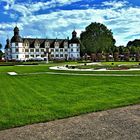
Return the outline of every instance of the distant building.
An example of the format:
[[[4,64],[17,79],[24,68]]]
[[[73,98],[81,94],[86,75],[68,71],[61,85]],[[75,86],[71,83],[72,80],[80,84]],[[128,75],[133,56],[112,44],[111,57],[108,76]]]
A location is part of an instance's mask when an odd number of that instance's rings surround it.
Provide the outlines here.
[[[72,33],[72,37],[69,41],[69,39],[48,39],[28,38],[24,38],[20,37],[19,32],[19,28],[16,26],[13,31],[14,31],[14,36],[10,39],[12,40],[7,39],[6,41],[5,52],[5,59],[8,60],[24,61],[29,60],[44,60],[49,58],[50,60],[59,59],[66,59],[64,60],[73,59],[79,59],[80,57],[80,43],[78,37],[77,39],[77,34],[75,30]]]

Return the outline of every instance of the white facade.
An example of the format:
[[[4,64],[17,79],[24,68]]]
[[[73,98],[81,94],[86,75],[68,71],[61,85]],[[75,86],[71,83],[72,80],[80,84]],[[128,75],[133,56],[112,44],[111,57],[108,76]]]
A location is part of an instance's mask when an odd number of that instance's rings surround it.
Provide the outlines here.
[[[25,60],[25,55],[24,50],[23,43],[11,43],[11,59],[14,60],[22,60],[20,61]]]
[[[74,43],[70,44],[69,45],[69,58],[74,59],[80,58],[80,44]]]
[[[12,38],[10,43],[8,43],[8,40],[6,45],[7,46],[7,44],[10,44],[10,47],[9,47],[5,47],[5,58],[8,60],[24,61],[29,60],[40,60],[49,59],[47,58],[48,56],[50,60],[57,59],[63,59],[67,60],[69,59],[73,59],[75,60],[80,58],[80,44],[77,38],[76,37],[76,33],[74,30],[73,34],[75,35],[73,35],[71,40],[67,39],[37,39],[29,38],[31,39],[25,38],[21,38],[19,35],[19,30],[16,26],[14,30],[14,35]]]

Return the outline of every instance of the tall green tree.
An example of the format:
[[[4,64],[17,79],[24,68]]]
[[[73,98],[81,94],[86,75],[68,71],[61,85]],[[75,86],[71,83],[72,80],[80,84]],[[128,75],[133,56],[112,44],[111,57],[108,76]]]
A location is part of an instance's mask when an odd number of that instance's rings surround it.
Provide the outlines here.
[[[132,47],[129,47],[130,54],[133,56],[136,54],[136,47],[134,46],[130,46]]]
[[[113,55],[114,61],[119,61],[119,49],[120,48],[116,47],[113,53]]]
[[[140,47],[137,47],[136,50],[136,56],[135,54],[136,58],[136,61],[140,61]]]
[[[104,24],[98,23],[94,22],[96,23],[91,23],[90,25],[86,27],[85,31],[81,33],[80,37],[81,43],[82,41],[81,53],[84,54],[86,53],[90,55],[94,53],[103,52],[105,52],[107,50],[112,51],[112,53],[115,46],[115,39],[113,37],[113,32],[112,34],[111,30],[107,29],[107,28]]]
[[[2,48],[2,44],[0,42],[0,51]]]
[[[125,54],[124,53],[125,48],[124,50],[125,47],[123,46],[119,46],[119,54],[121,55]]]
[[[0,61],[2,58],[3,53],[1,49],[2,49],[2,44],[0,42]]]
[[[133,46],[138,47],[140,46],[140,39],[136,39],[132,41],[130,41],[127,43],[127,47]]]
[[[130,57],[130,52],[128,48],[126,46],[124,49],[124,59],[125,61],[129,61]]]

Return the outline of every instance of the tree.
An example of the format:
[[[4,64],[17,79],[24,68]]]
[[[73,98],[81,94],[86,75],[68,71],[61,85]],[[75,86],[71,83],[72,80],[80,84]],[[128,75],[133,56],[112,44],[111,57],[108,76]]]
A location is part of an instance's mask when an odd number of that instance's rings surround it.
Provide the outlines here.
[[[134,46],[130,46],[132,47],[129,47],[130,54],[134,57],[136,53],[136,47]]]
[[[129,49],[126,47],[124,50],[124,57],[125,61],[129,61],[130,55]]]
[[[96,23],[92,23],[88,26],[87,26],[85,31],[81,33],[80,38],[81,41],[84,47],[81,48],[81,53],[83,54],[87,53],[88,55],[95,54],[99,52],[105,52],[105,50],[112,50],[112,52],[115,46],[115,39],[113,37],[113,32],[112,34],[111,30],[107,29],[108,28],[104,25],[100,23],[98,23],[94,22]]]
[[[122,55],[124,54],[124,48],[126,47],[122,46],[119,46],[119,54]]]
[[[113,54],[114,61],[118,61],[119,59],[119,48],[116,47]]]
[[[137,47],[140,46],[140,40],[138,39],[134,39],[136,40],[130,41],[127,43],[127,47],[133,46]]]
[[[2,49],[2,44],[0,42],[0,61],[2,58],[3,53],[1,49]]]
[[[136,61],[140,61],[140,47],[137,47],[136,50]]]
[[[0,51],[2,48],[2,44],[0,42]]]

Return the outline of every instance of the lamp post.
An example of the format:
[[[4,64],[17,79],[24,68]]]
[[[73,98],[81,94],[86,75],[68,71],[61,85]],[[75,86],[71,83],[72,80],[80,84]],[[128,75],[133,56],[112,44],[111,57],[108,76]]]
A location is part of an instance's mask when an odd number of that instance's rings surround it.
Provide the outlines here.
[[[48,56],[49,52],[49,48],[46,48],[46,53],[45,51],[46,55],[46,63],[50,62],[49,61],[49,54]]]

